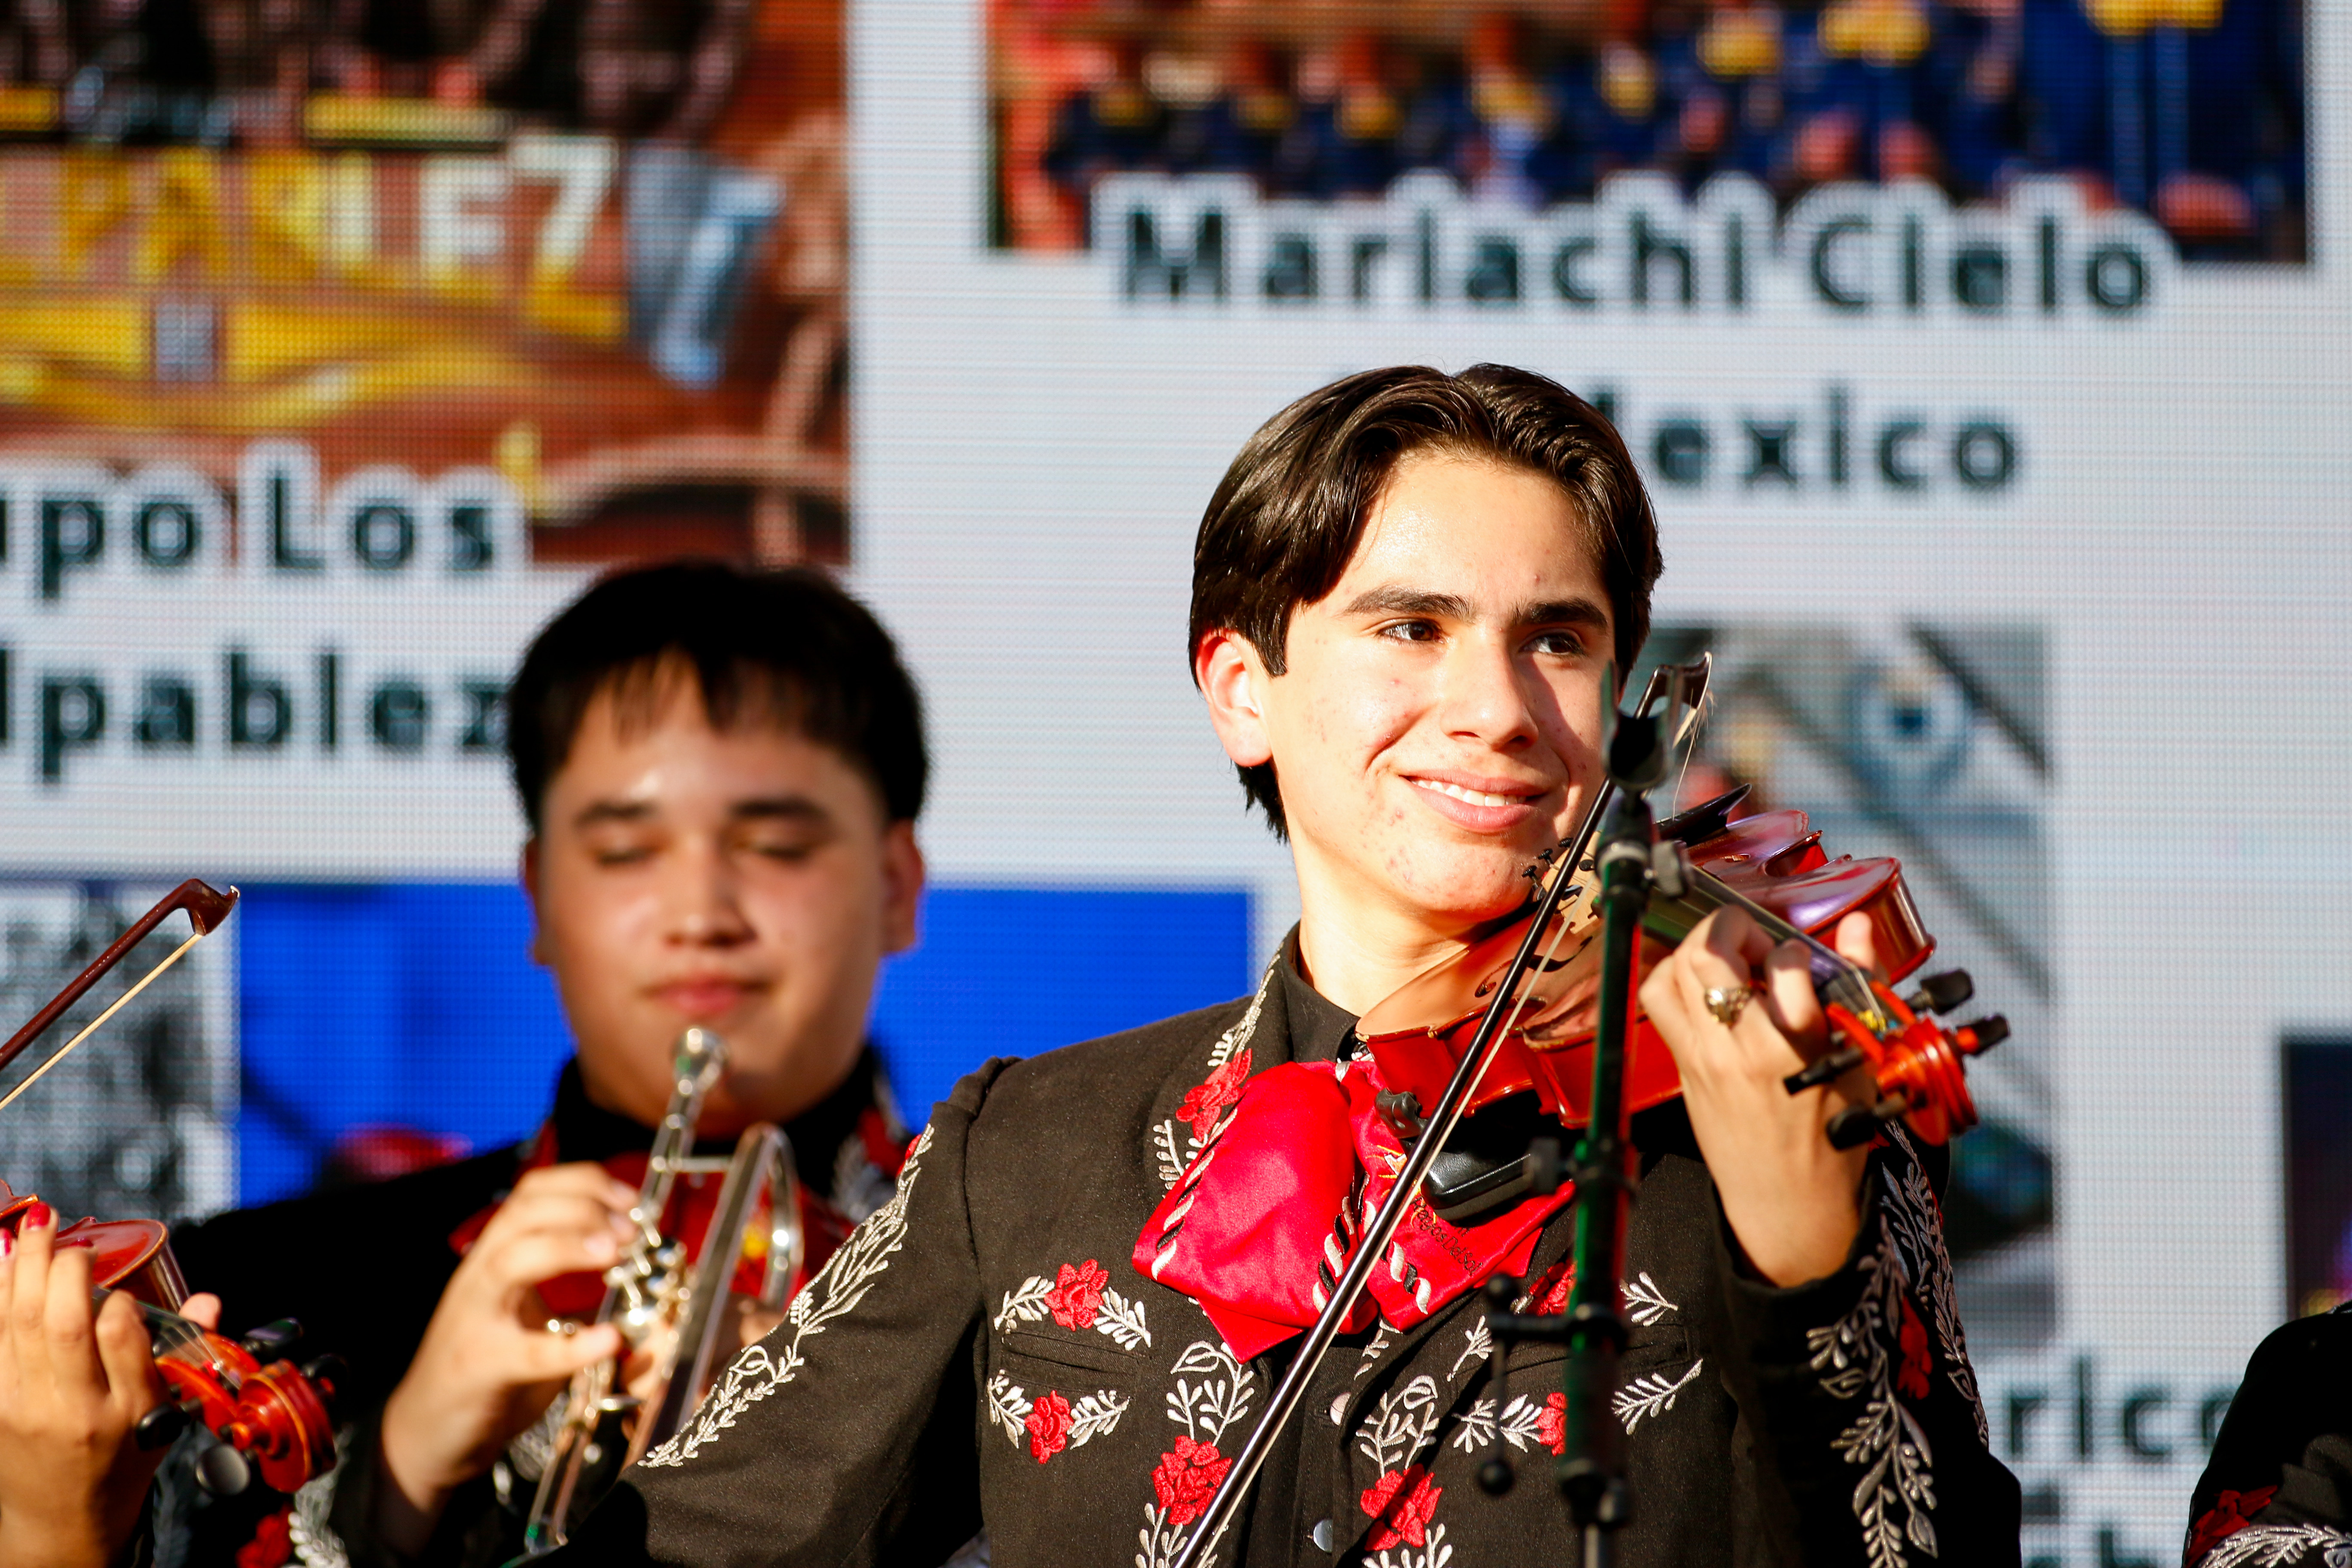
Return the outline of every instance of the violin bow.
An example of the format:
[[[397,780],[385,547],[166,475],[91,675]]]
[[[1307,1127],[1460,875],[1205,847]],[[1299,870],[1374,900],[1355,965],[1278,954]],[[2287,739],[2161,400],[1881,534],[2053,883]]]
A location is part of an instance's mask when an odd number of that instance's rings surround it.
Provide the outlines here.
[[[1554,847],[1528,930],[1448,1086],[1409,1151],[1386,1199],[1365,1228],[1330,1297],[1277,1384],[1264,1411],[1171,1568],[1202,1568],[1235,1514],[1283,1426],[1299,1406],[1317,1371],[1408,1213],[1433,1163],[1465,1114],[1468,1100],[1530,998],[1520,994],[1526,977],[1540,962],[1548,966],[1567,929],[1553,918],[1614,794],[1614,785],[1604,779],[1574,835]],[[1676,743],[1694,733],[1713,666],[1711,653],[1688,665],[1661,666],[1653,671],[1637,712],[1648,713],[1663,701],[1687,709],[1671,732]],[[1602,696],[1613,716],[1620,693],[1612,679]],[[1558,923],[1549,947],[1537,955],[1547,928]]]
[[[240,892],[233,886],[223,891],[192,877],[174,889],[123,932],[0,1048],[0,1071],[6,1067],[173,912],[185,911],[193,930],[190,936],[0,1100],[0,1110],[11,1103],[220,925],[236,904]]]

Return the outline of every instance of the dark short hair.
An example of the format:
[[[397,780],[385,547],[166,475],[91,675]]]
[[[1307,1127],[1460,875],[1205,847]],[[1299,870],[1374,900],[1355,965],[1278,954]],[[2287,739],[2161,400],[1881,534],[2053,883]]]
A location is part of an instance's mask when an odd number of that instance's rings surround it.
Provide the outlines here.
[[[889,821],[913,820],[924,802],[929,769],[919,696],[889,636],[868,610],[820,573],[803,568],[753,571],[715,562],[682,562],[614,573],[597,583],[545,626],[526,652],[507,697],[507,746],[516,790],[535,833],[547,784],[566,761],[592,700],[608,690],[621,706],[623,725],[654,722],[657,703],[667,697],[667,671],[691,671],[711,725],[723,731],[746,722],[769,721],[835,749],[875,784]]]
[[[1454,375],[1419,365],[1361,372],[1311,393],[1273,416],[1245,442],[1208,504],[1195,542],[1188,661],[1211,632],[1228,629],[1247,639],[1274,675],[1285,673],[1286,630],[1295,607],[1320,600],[1335,587],[1359,544],[1366,520],[1399,458],[1419,449],[1486,458],[1547,476],[1561,486],[1585,524],[1612,615],[1617,669],[1629,672],[1649,632],[1649,597],[1661,569],[1654,513],[1623,440],[1597,408],[1543,374],[1506,366],[1481,363]],[[1273,763],[1239,769],[1245,791],[1279,836],[1287,831]]]

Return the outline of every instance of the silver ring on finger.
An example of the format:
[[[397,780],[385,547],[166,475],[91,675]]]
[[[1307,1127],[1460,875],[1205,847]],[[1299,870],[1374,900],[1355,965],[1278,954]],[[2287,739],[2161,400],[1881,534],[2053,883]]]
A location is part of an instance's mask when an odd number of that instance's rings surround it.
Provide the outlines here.
[[[1717,1021],[1727,1027],[1733,1026],[1754,994],[1752,987],[1743,983],[1727,986],[1710,987],[1705,992],[1703,999],[1706,1009]]]

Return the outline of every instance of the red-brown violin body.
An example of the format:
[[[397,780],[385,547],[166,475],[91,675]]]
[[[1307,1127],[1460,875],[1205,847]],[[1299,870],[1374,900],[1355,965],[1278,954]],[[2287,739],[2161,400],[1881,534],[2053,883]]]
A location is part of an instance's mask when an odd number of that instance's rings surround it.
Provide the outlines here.
[[[1780,809],[1730,821],[1709,820],[1683,852],[1687,866],[1801,931],[1825,938],[1850,914],[1868,920],[1880,963],[1891,980],[1908,976],[1927,960],[1934,947],[1894,858],[1829,858],[1803,812]],[[1494,1059],[1466,1105],[1472,1113],[1509,1096],[1533,1091],[1546,1111],[1571,1128],[1587,1121],[1600,962],[1600,921],[1581,898],[1563,900],[1555,920],[1563,926],[1523,985],[1526,1000],[1504,1030]],[[1364,1016],[1358,1027],[1390,1086],[1433,1107],[1466,1050],[1533,918],[1524,915],[1414,981]],[[1972,1030],[1947,1031],[1879,984],[1868,1007],[1826,1005],[1835,1041],[1858,1051],[1885,1094],[1899,1098],[1910,1126],[1938,1143],[1977,1121],[1958,1060],[1979,1047]],[[1624,1096],[1636,1112],[1677,1098],[1683,1089],[1672,1052],[1645,1017],[1629,1031]],[[1671,948],[1654,934],[1645,941],[1644,969]],[[1714,903],[1685,900],[1689,924]]]
[[[94,1288],[127,1294],[145,1308],[155,1364],[173,1404],[242,1456],[268,1487],[287,1494],[332,1468],[336,1458],[332,1418],[333,1373],[319,1365],[307,1372],[284,1360],[261,1361],[247,1344],[213,1333],[177,1314],[188,1293],[161,1221],[79,1219],[58,1226],[55,1247],[89,1251]],[[37,1198],[15,1194],[0,1181],[0,1228],[13,1235]]]

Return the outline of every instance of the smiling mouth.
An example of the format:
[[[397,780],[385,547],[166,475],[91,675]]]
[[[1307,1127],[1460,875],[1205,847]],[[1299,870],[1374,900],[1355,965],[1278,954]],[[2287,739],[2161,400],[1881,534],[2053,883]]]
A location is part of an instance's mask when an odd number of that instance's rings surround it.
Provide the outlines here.
[[[1409,781],[1419,788],[1440,794],[1474,805],[1496,807],[1528,805],[1539,791],[1525,794],[1499,794],[1477,790],[1462,785],[1422,777],[1413,777]]]

